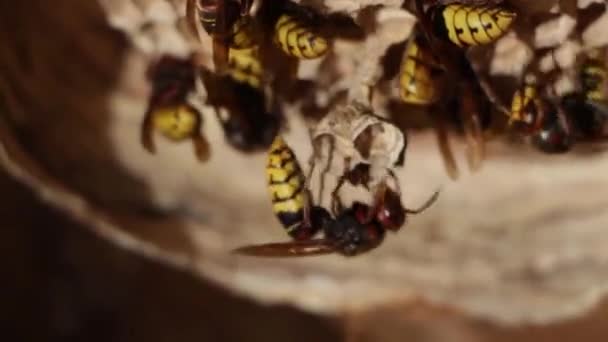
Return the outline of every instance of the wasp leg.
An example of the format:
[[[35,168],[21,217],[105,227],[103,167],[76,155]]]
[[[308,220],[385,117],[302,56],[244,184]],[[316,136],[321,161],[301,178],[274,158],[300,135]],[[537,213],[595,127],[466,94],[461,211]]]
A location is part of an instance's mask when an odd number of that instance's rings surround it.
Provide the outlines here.
[[[338,180],[338,182],[334,190],[332,191],[331,196],[331,202],[332,214],[335,216],[344,211],[344,207],[341,199],[338,193],[340,189],[343,185],[346,179],[346,178],[343,174]]]
[[[341,188],[347,179],[347,175],[350,170],[351,158],[344,158],[344,170],[342,174],[339,178],[337,184],[331,194],[331,206],[333,215],[337,217],[340,213],[344,211],[344,207],[341,199],[338,193]]]
[[[450,146],[449,139],[446,126],[443,117],[435,117],[435,115],[431,115],[434,119],[434,130],[436,134],[438,145],[446,171],[449,177],[453,180],[457,180],[459,177],[459,172],[452,150]]]
[[[509,117],[510,115],[510,111],[502,101],[498,97],[489,83],[486,78],[478,74],[477,70],[474,67],[473,70],[477,81],[481,90],[491,105],[495,108],[501,113]]]
[[[313,142],[313,154],[309,160],[309,170],[305,185],[309,190],[313,169],[316,165],[316,161],[324,159],[323,156],[324,149],[327,148],[327,157],[324,166],[319,175],[319,186],[317,203],[322,203],[323,191],[325,187],[325,178],[333,163],[334,149],[334,139],[329,135],[323,135],[316,138]]]
[[[314,171],[318,160],[321,160],[322,146],[322,140],[326,138],[323,136],[312,140],[312,144],[313,150],[311,155],[308,160],[308,164],[309,168],[305,180],[304,189],[306,189],[307,196],[305,208],[304,213],[304,218],[310,223],[310,208],[312,207],[313,199],[311,188],[311,182]],[[321,194],[320,192],[318,203],[321,203]],[[324,175],[320,175],[321,179],[323,179]]]
[[[200,112],[197,111],[196,120],[193,133],[191,138],[193,143],[195,154],[199,161],[204,162],[208,160],[210,156],[210,147],[208,142],[206,138],[201,134],[202,118]]]
[[[408,214],[417,214],[421,213],[427,209],[436,202],[440,193],[440,190],[436,190],[421,206],[415,209],[411,209],[405,208],[405,212]]]
[[[152,115],[152,111],[148,110],[145,115],[144,120],[142,124],[141,135],[140,139],[143,146],[147,151],[153,154],[156,153],[156,147],[153,138]]]
[[[210,156],[210,148],[209,144],[207,140],[203,135],[199,133],[195,133],[195,134],[192,138],[196,157],[197,156],[198,161],[204,162],[208,161],[208,160]]]
[[[373,201],[371,208],[372,209],[368,211],[367,216],[364,222],[366,224],[370,222],[374,219],[379,208],[383,205],[385,196],[387,189],[386,180],[382,180],[378,185],[374,192]]]

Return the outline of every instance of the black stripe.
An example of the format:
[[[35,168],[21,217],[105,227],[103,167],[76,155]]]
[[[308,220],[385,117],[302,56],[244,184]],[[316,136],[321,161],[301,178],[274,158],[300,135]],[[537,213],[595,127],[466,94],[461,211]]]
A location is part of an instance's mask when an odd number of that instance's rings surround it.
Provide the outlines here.
[[[431,11],[430,15],[434,32],[438,37],[449,41],[449,31],[447,25],[443,16],[443,13],[447,6],[445,5],[439,5],[428,10]]]
[[[269,153],[272,154],[281,154],[281,153],[286,151],[290,151],[290,148],[284,144],[281,144],[281,145],[272,149]]]
[[[295,212],[281,212],[275,213],[276,216],[281,223],[284,229],[287,229],[292,226],[299,223],[303,222],[303,210],[301,209]],[[290,232],[291,234],[295,233],[298,229],[299,228],[295,228],[294,231]]]
[[[302,190],[304,185],[302,182],[298,187],[297,186],[292,194],[292,195],[286,198],[280,198],[275,195],[277,194],[273,194],[272,202],[273,204],[277,203],[281,203],[286,202],[292,200],[300,194],[302,193]]]
[[[498,38],[502,33],[502,31],[498,25],[496,20],[493,15],[490,15],[490,21],[491,19],[490,25],[494,25],[498,29],[499,33],[498,37],[491,35],[486,27],[483,23],[481,19],[482,15],[483,15],[487,12],[497,9],[499,11],[494,14],[501,12],[500,11],[500,9],[489,7],[480,12],[480,22],[482,25],[482,27],[487,36],[491,38],[491,40],[494,40]]]
[[[267,183],[270,185],[279,185],[289,183],[292,179],[292,178],[300,176],[301,174],[302,178],[304,178],[302,174],[299,170],[294,170],[292,173],[288,174],[285,180],[279,181],[277,181],[271,178],[269,182]]]
[[[457,9],[453,11],[452,20],[453,28],[456,34],[456,38],[460,44],[464,46],[468,46],[470,44],[468,44],[461,39],[460,36],[464,31],[464,29],[456,26],[456,22],[455,17],[456,19],[457,12],[464,9],[464,5],[458,5],[454,4],[455,7],[459,7]],[[466,30],[467,29],[469,29],[467,24]]]
[[[471,38],[472,38],[475,43],[475,45],[480,45],[480,43],[476,38],[474,34],[478,32],[478,28],[473,25],[470,24],[469,19],[470,14],[475,12],[475,9],[471,10],[469,10],[466,15],[466,23],[470,33]],[[481,25],[483,29],[483,27],[483,23],[481,19],[481,15],[483,12],[482,10],[478,17],[479,19],[479,25]],[[489,34],[488,37],[492,38]]]

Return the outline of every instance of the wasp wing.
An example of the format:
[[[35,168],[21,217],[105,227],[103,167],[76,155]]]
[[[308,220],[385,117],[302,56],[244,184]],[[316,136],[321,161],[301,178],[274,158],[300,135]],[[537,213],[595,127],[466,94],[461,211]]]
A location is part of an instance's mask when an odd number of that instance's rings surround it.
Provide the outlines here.
[[[261,257],[290,257],[311,256],[335,253],[336,250],[334,244],[330,241],[326,239],[312,239],[314,240],[284,242],[255,245],[250,245],[238,248],[232,251],[233,253],[250,256]]]

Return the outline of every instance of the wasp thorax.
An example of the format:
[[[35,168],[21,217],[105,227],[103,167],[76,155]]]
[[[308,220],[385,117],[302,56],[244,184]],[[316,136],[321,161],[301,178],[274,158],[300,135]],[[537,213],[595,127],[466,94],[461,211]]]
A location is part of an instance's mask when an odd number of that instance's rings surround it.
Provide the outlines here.
[[[353,256],[369,250],[379,245],[382,240],[384,235],[383,231],[375,221],[366,224],[362,223],[370,209],[367,205],[360,203],[354,203],[352,209],[344,211],[332,223],[325,227],[325,234],[326,238],[335,241],[336,250],[340,253],[347,256]]]
[[[436,34],[445,39],[460,47],[483,45],[493,43],[507,32],[516,17],[516,13],[505,7],[501,6],[475,5],[470,5],[456,2],[446,5],[440,5],[431,9],[432,18]]]

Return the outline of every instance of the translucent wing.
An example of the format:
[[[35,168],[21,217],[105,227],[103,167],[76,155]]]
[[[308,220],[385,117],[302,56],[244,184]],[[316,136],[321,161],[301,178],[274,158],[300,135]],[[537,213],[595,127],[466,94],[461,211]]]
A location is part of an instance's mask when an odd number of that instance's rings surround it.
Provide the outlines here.
[[[284,242],[245,246],[233,250],[234,253],[250,256],[261,257],[290,257],[311,256],[335,253],[336,249],[331,241],[324,239],[312,239],[314,240]]]

